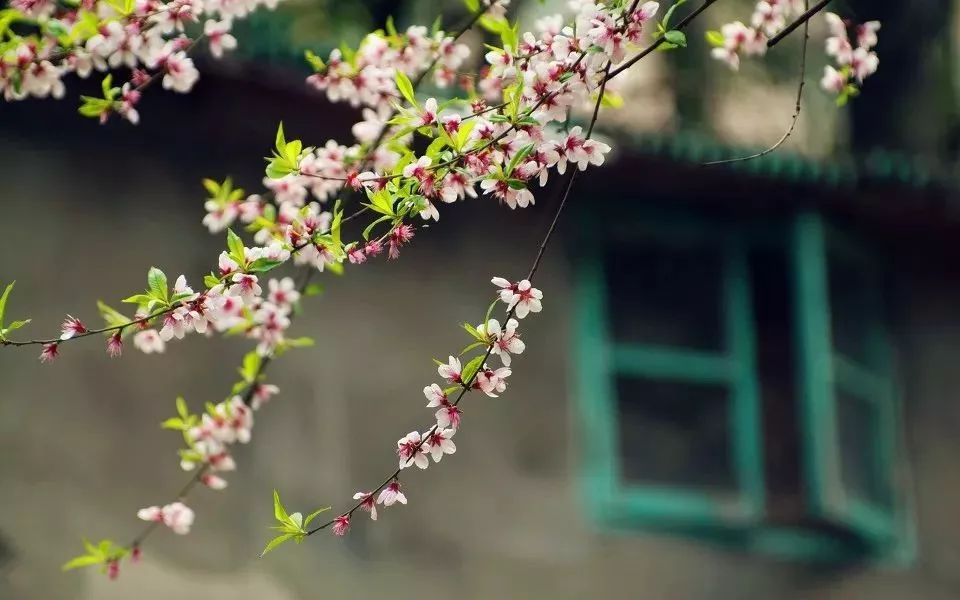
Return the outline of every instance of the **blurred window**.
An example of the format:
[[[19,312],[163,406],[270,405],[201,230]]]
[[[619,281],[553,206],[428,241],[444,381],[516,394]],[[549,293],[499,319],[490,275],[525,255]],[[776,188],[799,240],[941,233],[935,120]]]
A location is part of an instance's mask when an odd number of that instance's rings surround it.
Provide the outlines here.
[[[578,271],[577,364],[585,455],[586,487],[594,516],[604,525],[697,533],[718,541],[794,557],[848,559],[887,558],[903,550],[906,523],[895,480],[896,401],[879,276],[868,253],[842,235],[829,229],[818,215],[806,213],[772,226],[720,219],[654,218],[596,226],[594,239],[610,240],[605,249],[583,256]]]

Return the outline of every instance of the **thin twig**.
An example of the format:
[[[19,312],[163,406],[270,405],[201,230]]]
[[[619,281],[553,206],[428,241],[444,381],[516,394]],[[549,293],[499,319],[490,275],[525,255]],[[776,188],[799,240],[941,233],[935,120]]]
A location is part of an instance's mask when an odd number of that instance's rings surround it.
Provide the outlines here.
[[[623,72],[627,70],[634,64],[655,50],[666,41],[665,37],[661,36],[641,52],[613,70],[608,74],[608,79],[612,79]],[[685,17],[672,28],[678,30],[682,30],[704,11],[718,0],[706,0],[703,4]]]
[[[795,109],[789,128],[775,144],[761,151],[751,155],[742,157],[718,160],[704,163],[703,166],[710,166],[751,160],[759,158],[771,153],[779,148],[790,136],[793,132],[796,126],[801,113],[802,101],[805,81],[807,50],[809,38],[809,21],[805,21],[802,45],[800,67],[800,75],[796,98]],[[809,0],[805,0],[805,5],[809,6]]]
[[[816,14],[825,8],[831,0],[822,0],[815,5],[807,10],[799,17],[784,29],[767,42],[767,48],[772,48],[790,34],[802,24],[806,23]]]

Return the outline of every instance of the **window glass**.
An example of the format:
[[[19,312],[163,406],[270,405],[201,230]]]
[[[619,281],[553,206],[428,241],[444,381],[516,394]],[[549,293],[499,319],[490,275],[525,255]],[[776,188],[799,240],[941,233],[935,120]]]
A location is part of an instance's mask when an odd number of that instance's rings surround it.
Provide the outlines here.
[[[831,320],[832,341],[835,351],[868,368],[878,368],[877,352],[876,326],[882,316],[877,301],[877,283],[872,272],[864,269],[848,258],[831,254],[828,259],[828,284]]]
[[[616,382],[618,435],[622,479],[630,483],[693,486],[734,489],[736,485],[731,459],[730,404],[726,387],[631,377],[618,377]]]
[[[723,345],[722,324],[722,254],[717,247],[707,245],[687,248],[672,247],[647,243],[615,246],[608,251],[605,262],[612,336],[618,342],[659,345],[702,350],[721,350]]]

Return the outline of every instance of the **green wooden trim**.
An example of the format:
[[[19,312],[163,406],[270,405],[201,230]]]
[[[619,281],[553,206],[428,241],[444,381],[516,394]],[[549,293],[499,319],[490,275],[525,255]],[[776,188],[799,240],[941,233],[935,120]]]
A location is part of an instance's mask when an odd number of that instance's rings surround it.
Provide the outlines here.
[[[895,533],[895,521],[891,510],[879,507],[875,504],[851,497],[847,499],[845,506],[845,518],[848,524],[861,534],[875,547],[882,547],[890,544],[893,540]]]
[[[621,489],[613,503],[622,521],[651,528],[662,526],[675,529],[679,525],[690,528],[735,528],[755,523],[752,510],[744,504],[741,495],[734,493],[721,493],[705,489],[650,485],[630,485]]]
[[[801,431],[805,445],[803,449],[803,469],[807,490],[808,503],[815,514],[825,518],[837,519],[835,508],[843,499],[838,460],[837,431],[833,384],[834,380],[824,227],[819,214],[804,212],[795,217],[791,250],[795,281],[795,317],[797,352],[799,367],[797,376]]]
[[[607,518],[611,500],[616,494],[619,460],[616,450],[617,438],[613,434],[617,431],[612,374],[612,360],[608,331],[606,292],[602,259],[599,247],[582,254],[577,270],[578,281],[575,287],[574,334],[577,343],[573,344],[578,410],[583,442],[583,486],[584,494],[595,518],[602,521]]]
[[[750,533],[745,542],[745,546],[755,552],[782,559],[797,560],[815,563],[839,563],[860,561],[863,557],[863,551],[854,547],[835,536],[814,530],[791,527],[769,527],[763,526]]]
[[[730,239],[726,256],[724,313],[726,317],[727,350],[733,359],[734,367],[734,404],[731,416],[736,472],[744,503],[751,516],[759,520],[765,512],[765,484],[761,410],[756,367],[756,344],[746,246],[742,238]]]
[[[735,361],[722,354],[657,346],[649,346],[634,344],[618,344],[613,348],[614,366],[617,373],[648,378],[709,383],[730,384],[734,382],[737,372]]]
[[[873,405],[888,404],[892,401],[892,383],[889,376],[885,374],[879,374],[859,364],[855,361],[840,354],[833,354],[833,369],[837,389],[862,399]]]

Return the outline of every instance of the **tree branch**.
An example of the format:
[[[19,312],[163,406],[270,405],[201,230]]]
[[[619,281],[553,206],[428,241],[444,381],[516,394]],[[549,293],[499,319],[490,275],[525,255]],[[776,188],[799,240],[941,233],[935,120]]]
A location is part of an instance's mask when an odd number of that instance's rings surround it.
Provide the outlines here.
[[[777,149],[790,137],[796,126],[801,113],[803,92],[805,84],[806,61],[809,36],[809,20],[803,22],[804,29],[801,54],[799,83],[796,97],[795,110],[789,127],[779,140],[771,146],[757,153],[743,157],[720,160],[703,163],[703,166],[711,166],[751,160],[759,158],[771,153]],[[809,5],[809,0],[805,0],[805,5]]]
[[[799,17],[775,36],[767,42],[767,48],[772,48],[795,30],[802,24],[806,23],[816,14],[825,8],[831,0],[822,0],[815,5],[807,10]]]

